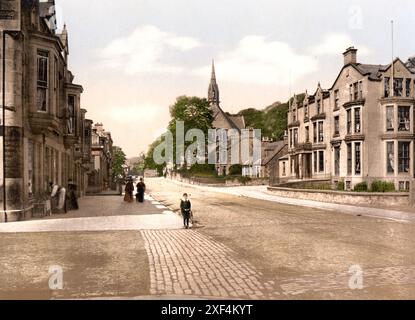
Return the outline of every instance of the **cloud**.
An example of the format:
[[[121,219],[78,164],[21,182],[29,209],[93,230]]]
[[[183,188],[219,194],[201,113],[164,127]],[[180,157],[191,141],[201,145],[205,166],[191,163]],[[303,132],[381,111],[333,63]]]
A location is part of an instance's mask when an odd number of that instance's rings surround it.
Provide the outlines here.
[[[317,70],[317,61],[310,56],[296,52],[289,44],[277,41],[269,41],[265,36],[251,35],[242,38],[235,48],[221,54],[215,62],[218,66],[217,70],[220,72],[220,78],[224,80],[250,84],[285,86],[297,80],[307,74]],[[209,72],[209,67],[204,67],[195,71],[196,74],[206,77]]]
[[[310,53],[317,56],[328,55],[338,55],[342,53],[349,47],[353,46],[359,50],[359,54],[365,56],[370,55],[370,50],[365,46],[361,45],[357,45],[353,39],[347,34],[342,34],[332,33],[327,35],[326,35],[321,43],[315,46],[309,48]]]
[[[172,33],[164,32],[154,26],[146,25],[137,27],[132,34],[126,37],[115,39],[99,52],[99,57],[101,58],[100,65],[109,68],[120,68],[129,74],[168,72],[175,73],[182,71],[181,66],[170,65],[163,62],[163,56],[167,53],[174,51],[182,52],[191,50],[201,46],[200,42],[196,39],[189,37],[178,36]]]

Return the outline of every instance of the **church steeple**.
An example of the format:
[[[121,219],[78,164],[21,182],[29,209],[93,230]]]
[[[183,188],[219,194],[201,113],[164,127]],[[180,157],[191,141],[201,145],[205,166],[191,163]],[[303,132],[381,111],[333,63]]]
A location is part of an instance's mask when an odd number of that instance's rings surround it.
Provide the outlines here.
[[[213,60],[212,62],[212,67],[211,78],[208,93],[208,101],[211,105],[212,106],[219,106],[220,102],[219,88],[217,83],[216,80],[215,65]]]

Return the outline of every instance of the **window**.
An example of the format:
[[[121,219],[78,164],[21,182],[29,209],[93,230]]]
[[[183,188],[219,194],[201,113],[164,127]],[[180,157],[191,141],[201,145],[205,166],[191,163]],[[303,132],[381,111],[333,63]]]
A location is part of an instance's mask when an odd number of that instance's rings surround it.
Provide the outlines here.
[[[335,147],[334,150],[334,157],[335,171],[335,175],[338,176],[340,175],[340,147]]]
[[[283,170],[282,175],[285,176],[286,176],[286,162],[284,162],[286,161],[282,162],[283,167],[282,170],[283,168],[282,172]]]
[[[394,131],[394,107],[392,106],[387,106],[386,109],[386,130],[389,131]]]
[[[298,129],[294,129],[294,146],[295,148],[298,144]]]
[[[398,122],[399,120],[398,129],[400,131],[410,131],[410,107],[406,106],[399,106],[398,109]]]
[[[395,153],[394,149],[395,147],[395,143],[393,142],[387,142],[387,160],[386,158],[387,164],[387,173],[390,174],[394,174],[395,172],[395,167],[394,163],[395,159]]]
[[[356,108],[354,111],[355,119],[354,125],[355,127],[354,129],[355,133],[360,133],[361,131],[361,115],[360,108]]]
[[[75,107],[75,96],[71,95],[69,95],[68,98],[68,112],[69,116],[68,123],[68,134],[74,134],[76,129],[75,126],[76,122]]]
[[[360,175],[361,173],[361,143],[356,143],[355,146],[355,173],[356,175]]]
[[[352,117],[351,110],[347,110],[347,134],[351,134],[352,132]]]
[[[409,191],[410,189],[410,182],[408,181],[400,181],[399,184],[399,191]]]
[[[317,172],[318,170],[318,153],[316,152],[314,152],[314,172]]]
[[[390,97],[390,79],[389,77],[385,77],[384,80],[384,96],[387,97],[385,98]]]
[[[353,101],[353,85],[350,85],[349,90],[349,100],[352,101]]]
[[[340,134],[339,120],[339,116],[336,116],[334,119],[334,135],[336,135],[336,136]]]
[[[405,89],[406,93],[406,97],[410,97],[411,95],[411,91],[412,79],[406,79],[406,84]]]
[[[308,105],[304,106],[304,118],[307,119],[308,119]]]
[[[359,83],[357,82],[353,84],[353,100],[358,100],[359,98]]]
[[[319,151],[319,172],[324,172],[324,151]]]
[[[403,94],[403,79],[401,78],[394,78],[394,96],[399,97],[401,97]]]
[[[398,145],[398,157],[399,169],[399,173],[409,173],[410,171],[410,142],[399,142]]]
[[[37,56],[37,110],[41,112],[47,112],[48,108],[48,102],[47,104],[48,96],[48,69],[49,53],[42,51],[38,51]]]
[[[352,146],[351,144],[347,144],[347,174],[350,175],[352,174]]]
[[[307,144],[310,140],[309,139],[309,127],[305,127],[305,133],[306,137],[305,137]]]
[[[338,109],[339,107],[339,90],[335,90],[334,95],[334,101],[335,99],[334,103],[335,109]]]
[[[313,123],[313,142],[316,143],[317,143],[317,123]]]
[[[358,89],[359,93],[358,94],[358,98],[361,99],[363,98],[363,82],[361,81],[359,81],[358,85]]]
[[[321,104],[321,100],[317,100],[317,114],[321,114],[322,112]]]
[[[317,140],[321,143],[322,142],[324,142],[324,130],[323,126],[324,124],[323,122],[319,122],[318,125],[318,135],[319,139]]]
[[[294,109],[292,115],[293,122],[296,122],[297,121],[296,110],[297,109]]]

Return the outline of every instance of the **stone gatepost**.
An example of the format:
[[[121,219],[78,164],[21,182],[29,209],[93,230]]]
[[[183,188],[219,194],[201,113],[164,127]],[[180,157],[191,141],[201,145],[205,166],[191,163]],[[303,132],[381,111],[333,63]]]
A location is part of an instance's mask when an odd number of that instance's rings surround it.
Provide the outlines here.
[[[414,178],[411,182],[410,187],[409,199],[409,203],[411,206],[415,206],[415,180]]]

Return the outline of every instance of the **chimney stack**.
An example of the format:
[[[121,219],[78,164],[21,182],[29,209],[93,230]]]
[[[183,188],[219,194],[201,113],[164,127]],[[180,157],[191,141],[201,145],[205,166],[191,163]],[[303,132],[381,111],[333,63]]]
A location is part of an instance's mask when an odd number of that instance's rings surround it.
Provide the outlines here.
[[[356,64],[357,62],[357,49],[353,48],[355,47],[350,47],[343,53],[344,59],[344,65],[352,64]]]

